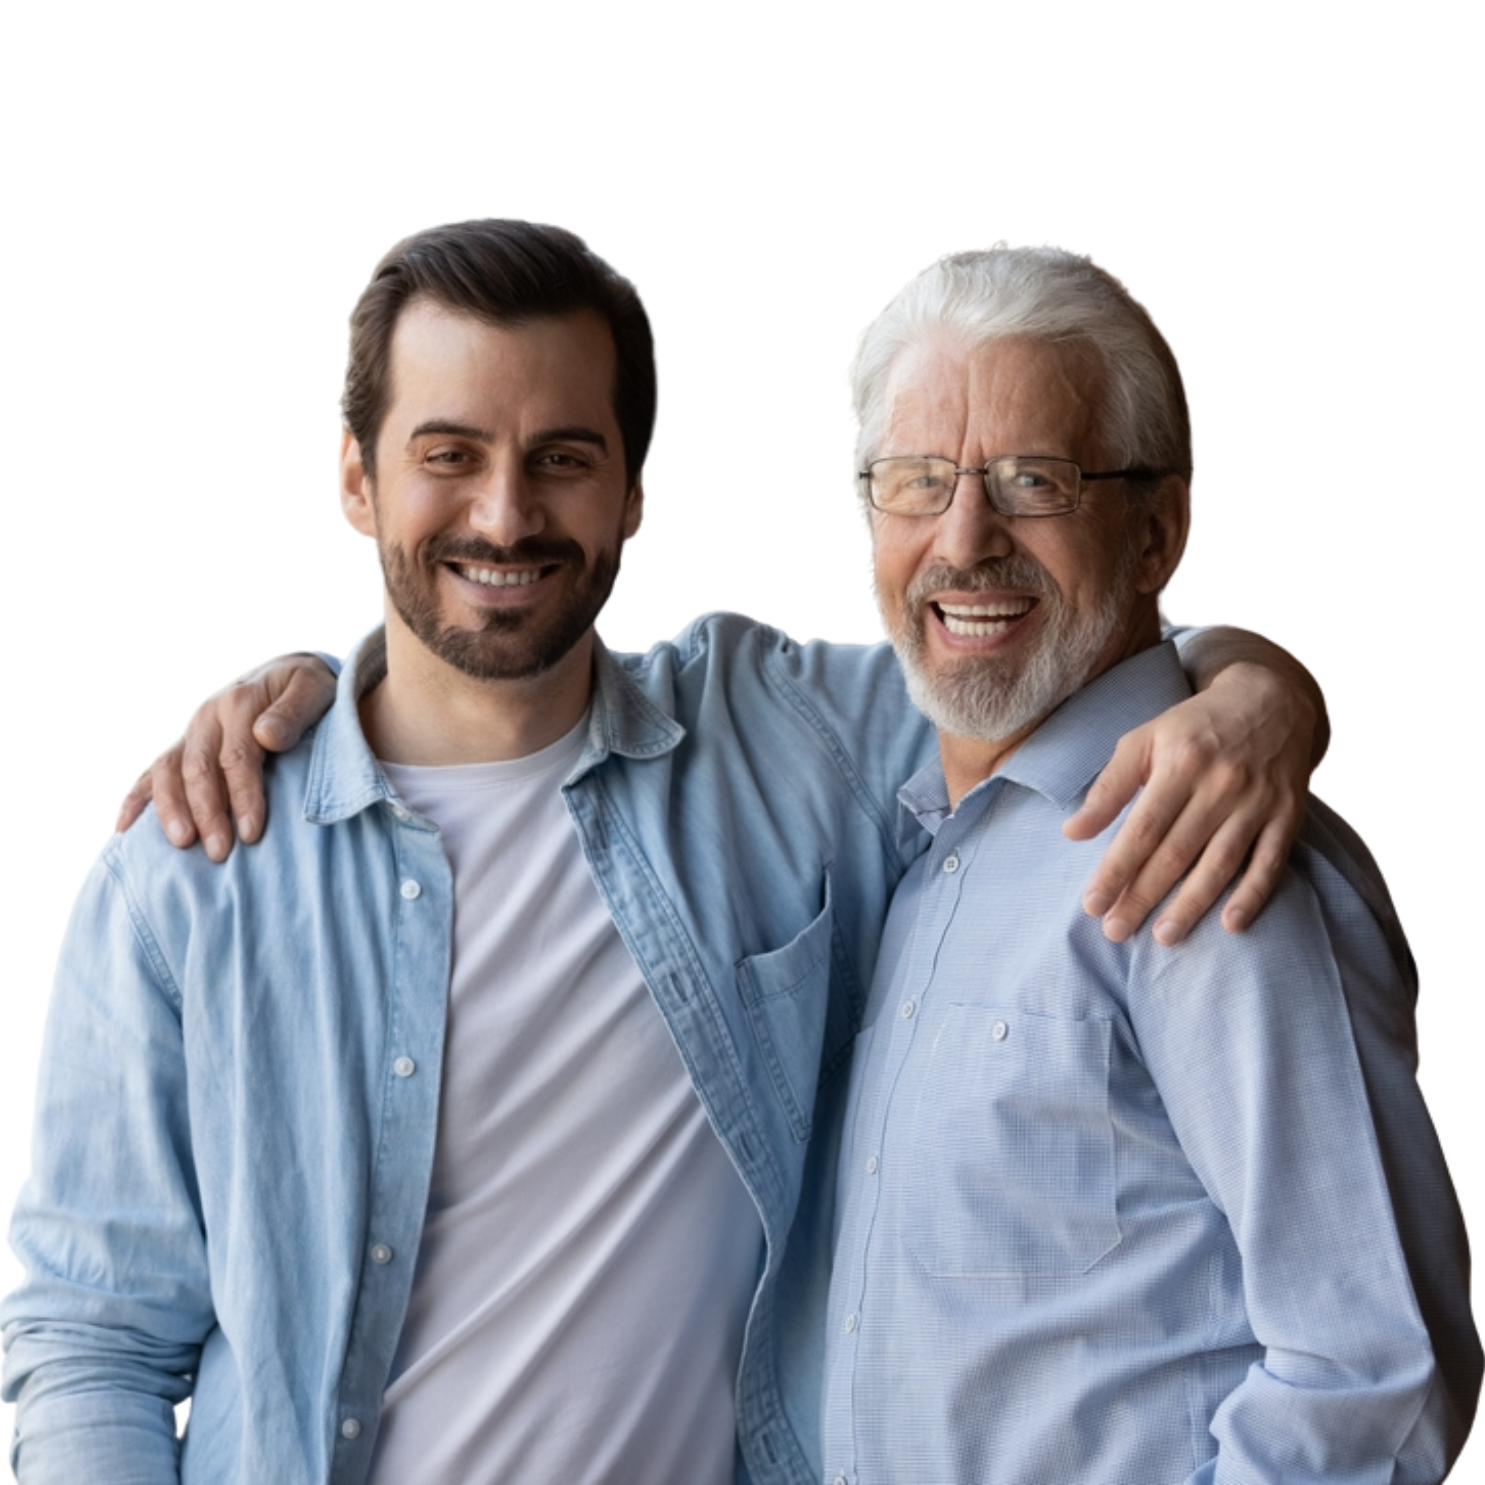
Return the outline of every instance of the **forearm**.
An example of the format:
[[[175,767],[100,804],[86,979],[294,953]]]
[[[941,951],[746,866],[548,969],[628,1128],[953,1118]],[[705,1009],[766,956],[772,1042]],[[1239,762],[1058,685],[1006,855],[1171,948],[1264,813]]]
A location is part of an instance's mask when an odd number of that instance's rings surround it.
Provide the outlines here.
[[[1324,696],[1316,680],[1301,662],[1280,646],[1257,634],[1228,626],[1178,631],[1175,636],[1183,667],[1197,692],[1240,679],[1251,689],[1254,706],[1261,711],[1276,709],[1293,716],[1293,725],[1310,732],[1310,768],[1316,767],[1329,747],[1330,731]]]
[[[20,1388],[12,1463],[19,1485],[161,1485],[179,1480],[179,1454],[173,1406],[168,1399],[149,1391],[130,1391],[116,1383],[99,1389],[95,1368],[68,1365],[39,1367]]]
[[[96,866],[79,898],[61,953],[40,1070],[32,1173],[17,1202],[10,1237],[27,1279],[0,1307],[5,1343],[5,1396],[17,1402],[16,1464],[20,1481],[96,1485],[176,1479],[175,1404],[188,1397],[212,1317],[201,1220],[189,1150],[185,1076],[178,1015],[133,924],[124,894],[106,859]]]

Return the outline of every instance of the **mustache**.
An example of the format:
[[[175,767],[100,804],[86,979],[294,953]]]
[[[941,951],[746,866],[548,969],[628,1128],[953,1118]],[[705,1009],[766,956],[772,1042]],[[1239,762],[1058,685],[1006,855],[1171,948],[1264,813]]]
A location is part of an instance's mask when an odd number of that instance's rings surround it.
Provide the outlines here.
[[[965,592],[1011,589],[1041,598],[1060,596],[1060,590],[1042,566],[1021,554],[1013,554],[1004,558],[987,560],[967,569],[959,569],[944,565],[932,566],[916,576],[907,588],[906,599],[909,604],[922,605],[933,593],[947,590]]]
[[[526,538],[510,546],[498,546],[480,539],[440,533],[431,538],[422,548],[421,559],[426,567],[450,562],[474,565],[542,565],[574,562],[581,567],[583,560],[583,550],[575,540],[549,537]]]

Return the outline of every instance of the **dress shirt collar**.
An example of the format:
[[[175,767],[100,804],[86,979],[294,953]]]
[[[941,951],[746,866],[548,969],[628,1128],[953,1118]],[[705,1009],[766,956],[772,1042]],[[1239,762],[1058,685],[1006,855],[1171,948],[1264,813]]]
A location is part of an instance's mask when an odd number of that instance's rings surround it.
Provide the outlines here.
[[[1173,642],[1166,641],[1143,651],[1096,677],[1055,709],[990,778],[982,781],[960,801],[960,810],[994,792],[1004,782],[1015,783],[1040,793],[1064,811],[1071,809],[1109,759],[1121,736],[1192,694]],[[898,796],[902,807],[933,835],[951,813],[941,761],[935,758],[904,785]]]
[[[358,700],[386,675],[385,633],[379,628],[361,642],[342,668],[334,703],[316,731],[304,809],[305,819],[316,824],[333,824],[380,802],[396,799],[395,791],[382,772],[361,729]],[[642,692],[622,664],[595,638],[595,687],[586,746],[567,782],[575,781],[614,753],[641,760],[656,757],[675,748],[685,735],[685,728],[666,715]]]

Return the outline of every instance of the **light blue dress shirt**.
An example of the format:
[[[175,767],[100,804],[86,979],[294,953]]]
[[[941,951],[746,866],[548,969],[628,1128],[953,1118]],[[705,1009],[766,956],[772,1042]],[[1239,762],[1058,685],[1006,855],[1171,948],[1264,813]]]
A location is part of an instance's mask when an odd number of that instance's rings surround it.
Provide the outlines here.
[[[343,673],[336,703],[313,737],[269,770],[272,829],[221,867],[169,847],[152,815],[108,847],[82,892],[63,949],[42,1063],[33,1170],[11,1228],[28,1279],[3,1305],[6,1396],[19,1402],[13,1458],[24,1485],[126,1485],[167,1480],[253,1485],[364,1479],[414,1270],[434,1149],[451,941],[452,880],[437,830],[402,806],[365,745],[355,699],[381,673],[374,643]],[[801,645],[737,617],[713,616],[645,656],[599,656],[588,743],[563,792],[594,880],[665,1017],[706,1111],[756,1203],[766,1240],[738,1381],[739,1479],[772,1485],[812,1480],[818,1451],[817,1388],[784,1394],[777,1360],[824,1310],[824,1270],[808,1264],[782,1290],[779,1267],[790,1230],[818,1239],[828,1201],[800,1200],[816,1107],[832,1108],[859,1022],[889,893],[920,844],[899,829],[895,788],[932,750],[926,725],[910,710],[890,650]],[[810,1192],[829,1192],[828,1155],[811,1153]],[[171,1406],[192,1396],[186,1442],[178,1449]]]
[[[1072,698],[952,813],[936,761],[907,783],[900,798],[932,843],[895,894],[853,1071],[839,1181],[838,1247],[827,1321],[822,1478],[852,1485],[1176,1485],[1181,1482],[1389,1485],[1439,1480],[1464,1440],[1480,1381],[1480,1353],[1468,1306],[1468,1261],[1460,1214],[1414,1075],[1413,965],[1375,866],[1347,826],[1317,804],[1281,888],[1250,931],[1229,935],[1210,914],[1179,948],[1160,948],[1145,934],[1116,947],[1080,909],[1080,895],[1104,842],[1068,843],[1058,831],[1123,732],[1182,698],[1188,687],[1168,644],[1115,667]]]

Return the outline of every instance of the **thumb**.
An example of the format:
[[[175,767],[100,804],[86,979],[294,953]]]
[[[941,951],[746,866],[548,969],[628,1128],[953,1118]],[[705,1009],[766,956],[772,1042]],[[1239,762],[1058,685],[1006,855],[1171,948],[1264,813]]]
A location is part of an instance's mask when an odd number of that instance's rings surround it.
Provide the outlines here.
[[[321,717],[334,697],[335,680],[323,666],[317,663],[311,668],[299,667],[292,672],[281,694],[259,714],[253,725],[253,736],[260,745],[269,751],[284,752],[296,745],[308,727]]]
[[[1126,747],[1126,740],[1121,740],[1113,755],[1091,786],[1080,811],[1062,821],[1062,833],[1071,841],[1089,841],[1111,826],[1145,781],[1145,760],[1141,751],[1134,747]]]

